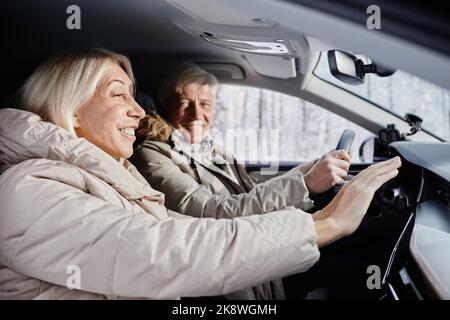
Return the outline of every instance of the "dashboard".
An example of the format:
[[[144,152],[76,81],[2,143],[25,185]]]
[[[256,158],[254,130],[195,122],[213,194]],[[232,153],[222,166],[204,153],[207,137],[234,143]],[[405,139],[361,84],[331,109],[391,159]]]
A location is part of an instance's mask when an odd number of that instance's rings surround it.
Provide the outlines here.
[[[384,154],[382,160],[398,155],[402,158],[402,166],[397,177],[383,185],[376,193],[366,216],[357,233],[371,243],[375,243],[382,257],[380,266],[383,273],[382,283],[392,299],[420,299],[450,299],[450,143],[441,143],[398,141],[389,144],[388,154]],[[333,198],[339,189],[338,187],[322,194],[314,195],[315,210],[325,207]],[[368,166],[367,164],[352,165],[349,174],[355,175]],[[280,171],[287,171],[299,163],[280,165]],[[260,166],[246,167],[252,173],[258,173]],[[270,177],[255,175],[258,179]]]
[[[390,150],[393,156],[398,155],[402,158],[402,167],[397,178],[384,185],[380,190],[381,197],[386,204],[396,207],[398,211],[405,215],[405,223],[392,251],[383,278],[383,283],[393,299],[450,299],[450,143],[430,143],[408,142],[403,141],[390,144]]]

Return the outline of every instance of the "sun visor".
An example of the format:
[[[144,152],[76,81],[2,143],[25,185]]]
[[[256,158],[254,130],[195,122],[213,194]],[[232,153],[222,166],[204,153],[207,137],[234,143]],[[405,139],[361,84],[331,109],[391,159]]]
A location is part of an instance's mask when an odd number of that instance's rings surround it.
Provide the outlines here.
[[[286,79],[291,78],[295,78],[297,74],[296,69],[295,58],[289,58],[273,56],[269,56],[257,54],[244,54],[247,60],[256,72],[262,75],[271,77],[276,78]]]

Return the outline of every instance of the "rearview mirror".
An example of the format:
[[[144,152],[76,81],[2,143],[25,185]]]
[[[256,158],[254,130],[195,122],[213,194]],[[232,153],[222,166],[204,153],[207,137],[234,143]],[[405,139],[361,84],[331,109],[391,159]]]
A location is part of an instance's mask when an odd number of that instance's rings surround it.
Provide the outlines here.
[[[381,77],[391,76],[395,71],[381,65],[373,63],[365,65],[363,61],[350,53],[338,50],[330,50],[328,53],[328,61],[331,74],[336,78],[345,83],[352,85],[359,85],[364,83],[366,73],[374,73]]]

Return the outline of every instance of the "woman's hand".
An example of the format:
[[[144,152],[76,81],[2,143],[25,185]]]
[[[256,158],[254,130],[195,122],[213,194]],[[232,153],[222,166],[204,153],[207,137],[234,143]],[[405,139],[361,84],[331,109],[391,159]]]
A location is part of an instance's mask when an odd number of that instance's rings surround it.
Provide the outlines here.
[[[319,247],[323,246],[340,238],[352,234],[359,226],[370,204],[375,192],[386,182],[395,177],[398,173],[398,169],[401,165],[400,157],[396,157],[389,160],[378,163],[371,166],[362,171],[341,189],[330,203],[324,208],[313,214],[313,218],[316,224],[316,229],[319,237],[318,242]]]

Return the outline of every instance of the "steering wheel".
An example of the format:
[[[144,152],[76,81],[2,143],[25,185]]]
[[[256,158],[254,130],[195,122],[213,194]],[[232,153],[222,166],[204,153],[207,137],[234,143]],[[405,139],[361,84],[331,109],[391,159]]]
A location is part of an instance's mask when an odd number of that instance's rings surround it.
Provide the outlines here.
[[[348,153],[350,153],[351,147],[353,143],[355,137],[355,133],[353,130],[349,129],[345,129],[341,135],[341,136],[337,145],[336,150],[340,150],[342,149],[346,151]]]
[[[338,191],[342,188],[343,184],[337,185],[322,193],[314,195],[313,197],[315,205],[315,209],[321,209],[327,205],[334,197]],[[337,145],[336,150],[344,150],[349,153],[351,149],[352,144],[355,137],[355,132],[350,129],[345,129],[342,134]],[[367,211],[369,216],[373,218],[378,218],[383,215],[383,211],[382,206],[378,205],[380,202],[379,196],[376,192],[370,206]],[[354,176],[349,174],[344,178],[344,181],[352,180],[350,179]]]
[[[337,145],[336,150],[344,150],[348,153],[350,154],[351,149],[355,136],[355,131],[354,131],[350,129],[345,129],[341,135]],[[354,176],[349,174],[343,179],[346,181],[350,180]]]
[[[342,186],[343,185],[337,185],[322,193],[314,195],[313,197],[315,204],[316,209],[320,209],[322,208],[331,201]],[[348,153],[350,153],[351,147],[353,143],[355,136],[355,132],[350,129],[345,129],[341,135],[337,145],[336,150],[344,150]],[[347,175],[343,180],[351,180],[352,175]]]

